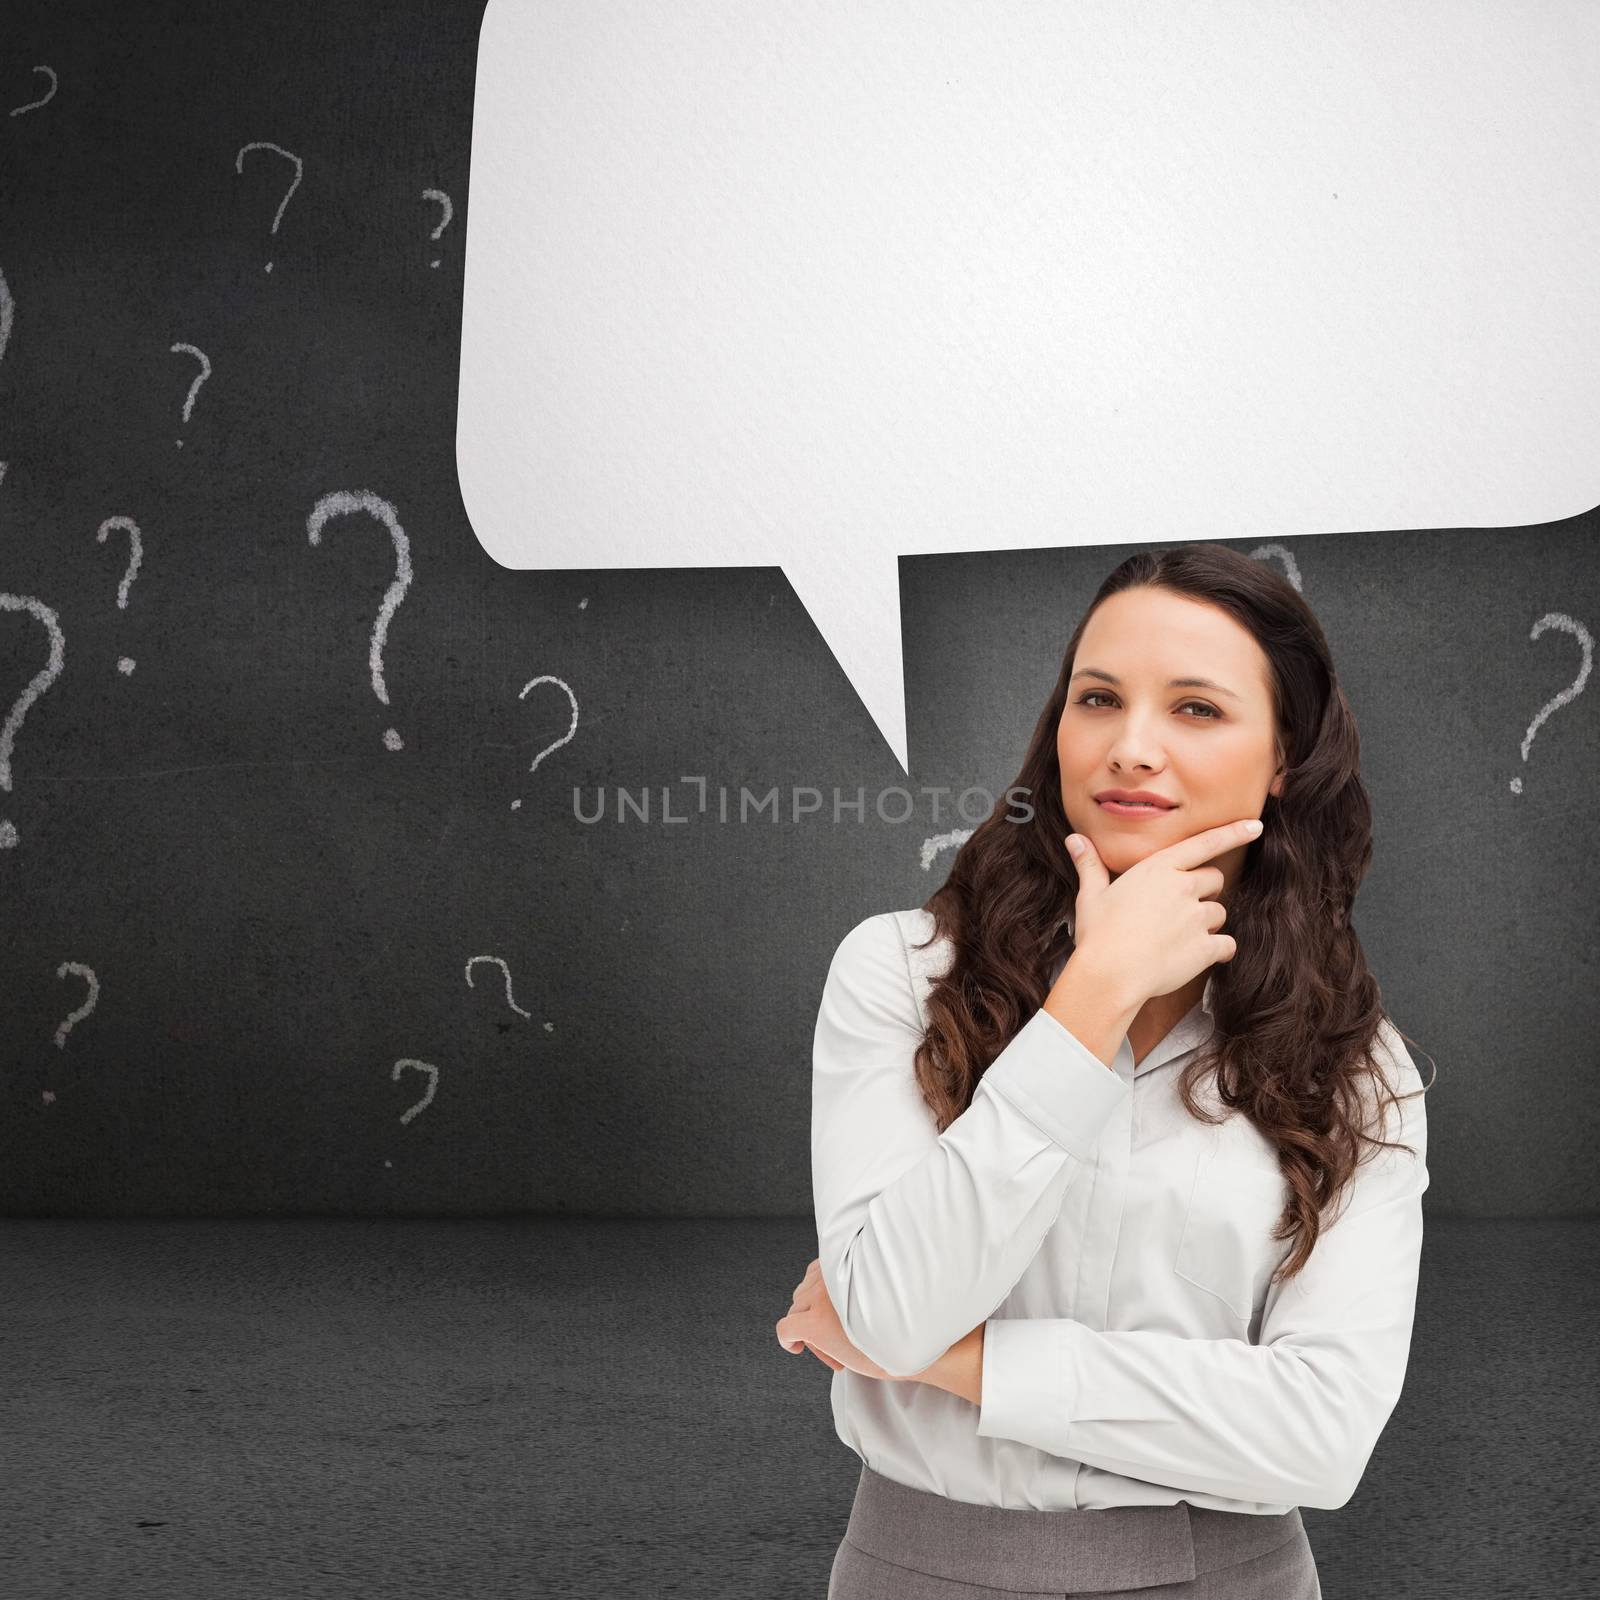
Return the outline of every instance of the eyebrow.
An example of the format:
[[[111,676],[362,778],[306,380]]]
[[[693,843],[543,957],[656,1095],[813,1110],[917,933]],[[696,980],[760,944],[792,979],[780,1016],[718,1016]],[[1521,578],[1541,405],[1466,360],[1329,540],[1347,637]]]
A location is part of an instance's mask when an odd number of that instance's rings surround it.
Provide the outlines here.
[[[1168,680],[1168,687],[1193,687],[1210,689],[1235,700],[1242,698],[1233,691],[1211,680],[1198,677],[1185,677]],[[1086,676],[1098,678],[1118,687],[1122,687],[1120,679],[1102,669],[1086,667],[1076,670],[1072,675],[1073,679]]]

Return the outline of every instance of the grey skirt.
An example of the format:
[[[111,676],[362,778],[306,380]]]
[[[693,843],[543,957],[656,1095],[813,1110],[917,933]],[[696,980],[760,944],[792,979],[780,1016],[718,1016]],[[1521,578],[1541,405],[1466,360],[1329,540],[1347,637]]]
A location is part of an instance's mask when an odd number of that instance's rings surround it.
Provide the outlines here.
[[[1094,1595],[1113,1600],[1321,1600],[1316,1567],[1298,1508],[1272,1517],[1172,1504],[1061,1512],[998,1507],[959,1501],[901,1484],[863,1465],[846,1532],[832,1565],[827,1600],[989,1600],[1018,1595]]]

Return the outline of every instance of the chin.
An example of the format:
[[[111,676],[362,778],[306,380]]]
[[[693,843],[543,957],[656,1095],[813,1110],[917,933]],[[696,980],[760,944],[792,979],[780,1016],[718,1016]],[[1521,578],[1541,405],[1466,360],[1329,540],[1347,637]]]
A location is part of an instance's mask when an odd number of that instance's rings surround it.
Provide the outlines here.
[[[1113,874],[1133,865],[1163,847],[1160,843],[1153,841],[1143,845],[1139,841],[1122,838],[1101,839],[1090,833],[1091,839],[1102,862]]]

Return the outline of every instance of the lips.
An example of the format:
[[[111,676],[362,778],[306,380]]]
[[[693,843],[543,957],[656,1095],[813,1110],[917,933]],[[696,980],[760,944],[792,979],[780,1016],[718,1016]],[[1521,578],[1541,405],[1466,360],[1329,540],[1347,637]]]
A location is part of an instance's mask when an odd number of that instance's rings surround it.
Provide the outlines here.
[[[1166,815],[1171,808],[1148,804],[1126,803],[1113,800],[1103,800],[1095,802],[1102,813],[1117,819],[1133,821],[1152,821],[1159,817]]]
[[[1097,803],[1110,803],[1127,805],[1142,804],[1151,809],[1173,809],[1175,804],[1149,792],[1108,790],[1097,793],[1094,797]]]

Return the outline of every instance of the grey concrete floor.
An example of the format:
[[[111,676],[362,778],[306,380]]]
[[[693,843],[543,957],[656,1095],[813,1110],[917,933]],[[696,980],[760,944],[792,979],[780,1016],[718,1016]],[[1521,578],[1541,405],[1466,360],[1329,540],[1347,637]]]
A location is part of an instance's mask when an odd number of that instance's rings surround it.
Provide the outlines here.
[[[741,1596],[822,1598],[860,1469],[833,1432],[825,1367],[778,1350],[771,1331],[815,1246],[808,1220],[315,1220],[1,1222],[0,1593],[7,1600],[281,1597]],[[1430,1221],[1407,1388],[1354,1500],[1339,1512],[1304,1511],[1327,1600],[1600,1596],[1600,1283],[1600,1221]]]

